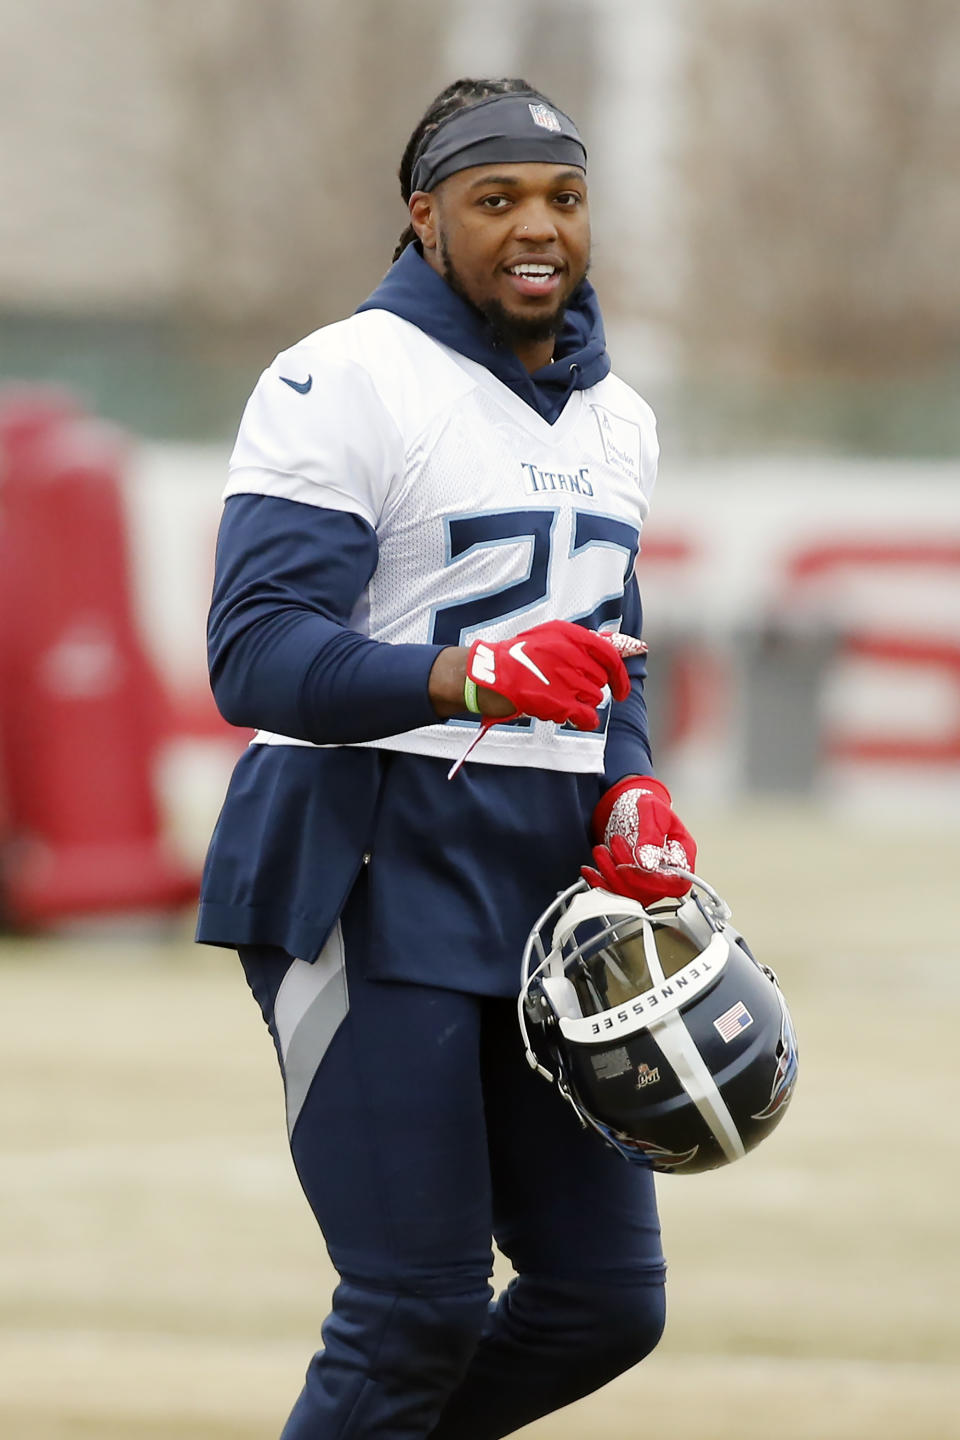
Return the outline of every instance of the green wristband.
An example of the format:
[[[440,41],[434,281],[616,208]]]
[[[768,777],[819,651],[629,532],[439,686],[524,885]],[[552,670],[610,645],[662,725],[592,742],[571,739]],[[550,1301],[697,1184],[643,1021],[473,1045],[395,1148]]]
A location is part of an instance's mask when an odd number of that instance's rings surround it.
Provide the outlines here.
[[[478,700],[477,685],[471,678],[467,677],[464,684],[464,699],[466,707],[471,713],[477,714],[481,713],[480,706]]]

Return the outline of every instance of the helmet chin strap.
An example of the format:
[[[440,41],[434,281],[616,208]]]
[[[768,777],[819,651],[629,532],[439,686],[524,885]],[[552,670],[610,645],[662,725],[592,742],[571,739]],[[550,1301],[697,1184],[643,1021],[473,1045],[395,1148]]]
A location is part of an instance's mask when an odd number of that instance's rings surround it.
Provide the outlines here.
[[[522,982],[517,1004],[519,1025],[524,1046],[525,1056],[529,1067],[551,1082],[555,1080],[555,1076],[540,1063],[532,1048],[527,1027],[526,1004],[530,986],[549,966],[552,960],[553,950],[548,952],[543,944],[542,931],[552,911],[557,907],[561,907],[575,895],[588,889],[586,881],[579,879],[551,902],[535,922],[525,947],[521,965]],[[531,970],[531,963],[535,953],[539,959],[537,965]]]

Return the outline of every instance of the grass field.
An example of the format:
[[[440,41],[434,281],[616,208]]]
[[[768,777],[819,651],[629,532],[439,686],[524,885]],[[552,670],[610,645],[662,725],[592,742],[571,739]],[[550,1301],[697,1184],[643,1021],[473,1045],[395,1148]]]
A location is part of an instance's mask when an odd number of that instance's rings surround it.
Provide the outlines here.
[[[778,970],[794,1011],[801,1043],[801,1079],[791,1112],[768,1146],[725,1172],[660,1182],[670,1281],[669,1331],[656,1355],[601,1394],[523,1431],[532,1440],[628,1440],[648,1433],[667,1440],[947,1440],[960,1434],[960,1251],[956,1223],[960,1170],[957,1037],[960,834],[927,836],[904,850],[893,830],[852,828],[809,812],[775,808],[692,818],[705,874],[725,893],[754,949]],[[0,1434],[7,1440],[275,1440],[318,1336],[333,1276],[285,1152],[279,1077],[265,1032],[230,954],[193,948],[187,923],[168,943],[88,939],[0,942]]]

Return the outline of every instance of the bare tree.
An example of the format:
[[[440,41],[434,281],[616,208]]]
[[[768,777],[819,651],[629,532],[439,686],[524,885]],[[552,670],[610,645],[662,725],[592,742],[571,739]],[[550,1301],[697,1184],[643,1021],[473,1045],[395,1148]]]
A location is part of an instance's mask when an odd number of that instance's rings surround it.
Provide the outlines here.
[[[810,0],[802,7],[761,0],[699,0],[691,30],[690,105],[685,167],[690,221],[689,271],[680,324],[693,365],[723,361],[790,371],[815,369],[866,373],[947,358],[960,339],[960,12],[954,0]]]
[[[209,323],[286,338],[338,317],[370,291],[388,265],[403,219],[396,174],[402,148],[426,101],[444,81],[439,55],[442,5],[423,0],[397,5],[387,0],[274,0],[268,5],[259,0],[157,0],[157,36],[169,53],[182,127],[177,152],[184,275],[181,288],[191,312]]]

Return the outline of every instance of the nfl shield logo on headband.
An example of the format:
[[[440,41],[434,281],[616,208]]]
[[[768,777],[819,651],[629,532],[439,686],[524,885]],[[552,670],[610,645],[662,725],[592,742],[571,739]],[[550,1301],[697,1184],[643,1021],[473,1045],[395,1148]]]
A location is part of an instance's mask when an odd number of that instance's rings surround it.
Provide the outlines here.
[[[528,107],[534,123],[541,127],[554,132],[561,132],[561,124],[555,112],[546,105],[530,103]]]

